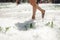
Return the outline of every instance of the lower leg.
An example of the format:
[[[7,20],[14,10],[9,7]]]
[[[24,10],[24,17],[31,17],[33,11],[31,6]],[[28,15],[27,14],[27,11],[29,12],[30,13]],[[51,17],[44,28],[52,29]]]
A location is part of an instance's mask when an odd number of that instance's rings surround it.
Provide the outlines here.
[[[35,19],[36,9],[37,8],[33,6],[33,12],[32,19]]]
[[[32,18],[33,20],[35,16],[34,16],[37,8],[38,9],[40,10],[42,14],[42,18],[44,18],[45,10],[44,10],[41,8],[36,4],[35,0],[29,0],[30,4],[34,7],[36,8],[33,8],[33,14]]]
[[[44,11],[44,9],[43,9],[36,4],[36,8],[40,10],[42,14]]]
[[[36,4],[36,8],[40,10],[42,14],[42,18],[44,18],[45,10],[44,10],[41,8]]]
[[[19,4],[19,0],[16,0],[17,6]]]

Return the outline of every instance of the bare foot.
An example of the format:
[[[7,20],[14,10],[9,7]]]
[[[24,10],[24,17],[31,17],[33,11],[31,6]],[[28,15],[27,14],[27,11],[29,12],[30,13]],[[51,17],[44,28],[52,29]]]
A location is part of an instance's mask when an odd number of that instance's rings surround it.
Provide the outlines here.
[[[35,18],[35,16],[32,16],[33,21]]]
[[[45,14],[45,10],[43,10],[42,13],[42,19],[43,19]]]

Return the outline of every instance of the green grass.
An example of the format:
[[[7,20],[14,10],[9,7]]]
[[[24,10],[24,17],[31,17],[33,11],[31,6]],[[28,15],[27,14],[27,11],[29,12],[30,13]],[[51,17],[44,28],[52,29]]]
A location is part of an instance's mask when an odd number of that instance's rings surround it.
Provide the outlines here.
[[[54,22],[52,21],[50,22],[49,22],[44,25],[49,26],[52,28],[54,27]]]
[[[49,22],[45,24],[46,26],[50,25],[50,22]]]
[[[2,31],[2,27],[0,27],[0,31]]]
[[[5,30],[6,33],[10,28],[11,27],[6,27]]]
[[[26,30],[34,28],[34,27],[33,23],[31,23],[26,25],[25,24],[25,28]]]
[[[51,28],[55,27],[54,26],[53,20],[51,23]]]
[[[33,28],[33,24],[31,22],[30,24],[30,28]]]

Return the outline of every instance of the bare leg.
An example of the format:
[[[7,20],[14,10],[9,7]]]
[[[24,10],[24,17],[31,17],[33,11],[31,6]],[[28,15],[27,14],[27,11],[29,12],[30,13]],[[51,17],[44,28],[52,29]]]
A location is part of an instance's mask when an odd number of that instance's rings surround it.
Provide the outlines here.
[[[33,12],[32,19],[35,19],[36,9],[36,7],[33,7]]]
[[[18,0],[16,0],[16,4],[18,5]]]
[[[38,10],[39,9],[40,10],[42,14],[42,18],[44,18],[45,12],[46,11],[42,9],[37,5],[36,4]]]
[[[32,19],[36,19],[35,18],[36,9],[39,9],[40,10],[42,14],[42,18],[44,18],[45,10],[44,10],[37,5],[35,0],[29,0],[31,5],[33,6],[33,14]]]
[[[35,7],[39,10],[40,10],[42,14],[45,13],[45,10],[44,10],[36,4],[35,3]]]
[[[19,0],[16,0],[17,6],[19,4]]]
[[[44,10],[41,8],[36,4],[33,6],[33,10],[34,10],[33,13],[34,15],[36,13],[36,9],[38,9],[40,10],[42,14],[42,18],[44,18],[45,10]],[[35,9],[34,9],[34,8],[35,8]]]

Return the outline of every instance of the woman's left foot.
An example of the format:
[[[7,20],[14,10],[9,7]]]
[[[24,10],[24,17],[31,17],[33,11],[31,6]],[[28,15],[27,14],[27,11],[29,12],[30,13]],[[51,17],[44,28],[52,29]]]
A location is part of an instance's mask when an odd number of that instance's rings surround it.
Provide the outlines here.
[[[35,18],[35,16],[32,16],[33,21]]]
[[[45,10],[43,10],[42,13],[42,19],[43,19],[45,14]]]

